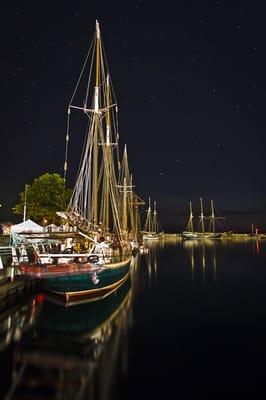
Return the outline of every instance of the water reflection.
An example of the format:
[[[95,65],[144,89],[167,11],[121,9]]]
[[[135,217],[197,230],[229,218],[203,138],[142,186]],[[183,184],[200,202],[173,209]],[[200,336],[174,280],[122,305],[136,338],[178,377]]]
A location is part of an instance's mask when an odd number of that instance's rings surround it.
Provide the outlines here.
[[[148,278],[148,286],[151,287],[155,281],[157,276],[158,263],[157,265],[158,255],[159,251],[163,248],[164,244],[165,243],[161,241],[158,243],[153,243],[149,244],[149,252],[145,256],[146,265]]]
[[[41,303],[42,299],[40,296],[36,296],[28,301],[27,303],[24,303],[18,307],[14,307],[11,311],[4,313],[0,315],[0,352],[5,350],[12,342],[16,342],[20,340],[24,332],[31,328],[34,323],[40,311]]]
[[[266,271],[265,267],[266,241],[247,240],[235,242],[231,240],[207,241],[189,241],[173,240],[149,245],[149,253],[137,256],[132,265],[130,279],[112,296],[98,303],[78,305],[67,309],[49,302],[40,295],[0,318],[1,335],[0,358],[10,347],[5,363],[7,371],[1,383],[0,390],[5,384],[5,399],[23,398],[117,400],[123,398],[136,398],[149,382],[149,398],[167,397],[166,388],[172,392],[178,389],[181,398],[204,397],[207,387],[214,395],[204,398],[217,398],[217,387],[221,388],[223,383],[220,377],[225,377],[227,390],[234,394],[235,389],[243,392],[243,382],[252,382],[252,391],[265,362],[265,287]],[[196,340],[191,340],[191,332],[196,332]],[[224,369],[224,359],[228,364]],[[206,376],[210,378],[206,386]],[[13,365],[9,368],[11,357]],[[190,385],[192,379],[195,385]]]
[[[190,261],[191,273],[191,280],[195,280],[195,272],[196,274],[195,268],[197,267],[201,273],[202,281],[205,282],[206,280],[206,275],[207,271],[211,273],[213,280],[216,281],[217,277],[217,264],[216,249],[217,243],[213,240],[206,240],[202,241],[192,240],[190,241],[183,241],[183,247],[187,250],[189,257]]]
[[[258,240],[256,240],[252,242],[253,249],[253,253],[258,256],[260,255],[260,241]]]
[[[132,321],[132,282],[130,278],[115,293],[98,302],[76,305],[66,309],[61,306],[45,300],[44,302],[38,301],[38,297],[32,300],[25,309],[21,309],[14,318],[9,314],[3,324],[5,332],[3,342],[7,345],[15,338],[13,354],[13,381],[5,397],[6,400],[18,398],[69,399],[85,399],[91,398],[110,399],[115,375],[120,370],[126,368],[127,340],[128,330]],[[39,296],[39,300],[43,298]]]

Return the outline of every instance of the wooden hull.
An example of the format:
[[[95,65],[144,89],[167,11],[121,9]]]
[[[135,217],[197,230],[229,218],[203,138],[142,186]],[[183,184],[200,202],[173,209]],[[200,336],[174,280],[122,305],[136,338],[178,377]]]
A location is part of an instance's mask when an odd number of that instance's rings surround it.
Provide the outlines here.
[[[20,263],[18,267],[21,273],[25,276],[42,279],[52,277],[66,276],[82,274],[91,274],[92,272],[99,271],[105,267],[100,265],[89,263],[79,264],[74,262],[72,263],[57,264],[45,265],[24,263]]]

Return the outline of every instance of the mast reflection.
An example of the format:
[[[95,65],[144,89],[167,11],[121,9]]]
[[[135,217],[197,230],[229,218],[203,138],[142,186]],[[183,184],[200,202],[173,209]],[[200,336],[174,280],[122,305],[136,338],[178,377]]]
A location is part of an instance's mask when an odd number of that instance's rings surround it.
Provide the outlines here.
[[[197,270],[201,272],[202,281],[205,282],[206,280],[206,274],[211,271],[212,277],[215,282],[217,278],[217,265],[216,248],[216,244],[214,240],[188,240],[183,242],[183,246],[187,249],[189,255],[191,270],[191,278],[192,282],[195,279],[196,271]]]
[[[259,240],[256,240],[252,242],[253,248],[253,253],[258,256],[260,255],[260,244]]]
[[[148,273],[148,286],[151,287],[155,281],[157,277],[157,275],[158,263],[157,265],[158,255],[159,251],[163,248],[164,244],[159,242],[160,243],[150,243],[149,246],[149,252],[145,255],[145,259]]]

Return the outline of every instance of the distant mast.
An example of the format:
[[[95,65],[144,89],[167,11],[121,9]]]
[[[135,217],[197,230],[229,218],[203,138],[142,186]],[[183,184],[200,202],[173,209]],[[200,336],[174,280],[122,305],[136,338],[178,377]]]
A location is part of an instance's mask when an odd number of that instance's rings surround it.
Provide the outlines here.
[[[154,201],[154,207],[153,218],[152,231],[155,233],[157,233],[158,229],[157,228],[157,214],[156,205],[156,201]]]
[[[23,213],[23,222],[27,221],[26,220],[27,204],[27,183],[25,186],[24,204]]]
[[[201,211],[200,214],[200,218],[202,230],[203,235],[205,232],[204,219],[203,206],[203,202],[201,197],[200,200],[200,207]]]
[[[192,207],[192,203],[190,200],[189,205],[189,217],[188,226],[187,228],[190,232],[194,233],[193,215]]]
[[[254,234],[254,226],[252,222],[251,226],[251,230],[253,236]]]
[[[212,232],[215,233],[215,219],[214,208],[214,204],[212,199],[211,201],[211,218]]]
[[[146,221],[145,228],[146,232],[152,233],[151,232],[151,200],[149,196],[149,204],[148,208]]]

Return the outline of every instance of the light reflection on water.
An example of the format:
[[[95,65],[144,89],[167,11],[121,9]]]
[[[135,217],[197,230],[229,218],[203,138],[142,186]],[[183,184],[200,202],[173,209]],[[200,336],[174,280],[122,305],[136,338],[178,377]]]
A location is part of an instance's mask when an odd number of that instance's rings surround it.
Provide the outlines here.
[[[206,267],[212,275],[213,280],[216,280],[217,276],[217,269],[216,246],[216,241],[200,241],[192,240],[190,241],[184,241],[183,246],[187,250],[190,262],[191,270],[191,279],[194,280],[197,271],[196,266],[200,270],[203,282],[205,282],[206,278]]]
[[[158,398],[176,389],[179,398],[191,398],[197,397],[235,399],[239,395],[251,390],[255,393],[254,385],[260,377],[259,371],[266,360],[264,340],[256,338],[266,336],[265,288],[266,284],[266,242],[251,240],[236,243],[232,241],[181,241],[178,239],[149,244],[149,253],[136,257],[132,266],[130,280],[114,295],[97,304],[86,304],[65,308],[48,302],[40,295],[0,317],[0,370],[5,378],[0,394],[6,399],[24,398],[61,399],[133,399],[140,393],[150,390],[147,398]]]
[[[217,249],[224,252],[228,251],[228,249],[237,248],[237,246],[244,246],[249,248],[251,253],[255,256],[260,256],[261,247],[265,247],[266,241],[255,240],[249,240],[233,242],[231,241],[229,242],[225,240],[184,240],[182,244],[188,255],[190,264],[191,272],[191,279],[194,280],[196,272],[201,276],[204,283],[206,279],[206,270],[208,273],[210,278],[212,278],[215,282],[217,278],[217,270],[218,266],[217,257]]]

